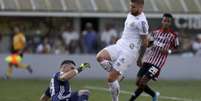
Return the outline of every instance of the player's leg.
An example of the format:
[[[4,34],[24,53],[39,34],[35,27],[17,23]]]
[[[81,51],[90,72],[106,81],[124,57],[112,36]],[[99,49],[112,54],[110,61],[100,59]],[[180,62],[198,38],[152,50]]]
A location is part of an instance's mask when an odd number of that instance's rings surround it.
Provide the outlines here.
[[[140,95],[143,91],[143,88],[139,87],[139,81],[142,79],[138,77],[136,81],[137,88],[131,96],[129,100],[130,101],[135,101]]]
[[[157,93],[158,92],[156,92],[149,87],[148,84],[148,83],[151,79],[151,78],[145,75],[141,80],[140,82],[140,86],[143,87],[144,92],[148,94],[152,97],[152,101],[157,101],[157,95],[158,97]]]
[[[127,53],[123,52],[121,52],[121,54],[116,60],[113,64],[113,68],[111,72],[109,72],[108,80],[108,84],[111,91],[113,101],[118,101],[118,97],[120,92],[120,87],[118,79],[124,72],[127,68],[129,64],[130,65],[133,61],[133,56]]]
[[[16,65],[16,67],[21,69],[25,69],[30,73],[34,72],[33,71],[30,65],[19,63]]]
[[[23,69],[25,69],[30,73],[34,72],[33,71],[30,65],[28,64],[22,64],[21,62],[17,64],[16,67]],[[23,52],[19,51],[18,53],[21,57],[22,59],[24,55],[23,56]]]
[[[6,79],[8,79],[12,78],[13,72],[13,64],[9,63],[8,66],[6,73]]]
[[[148,83],[151,79],[155,77],[155,76],[159,71],[160,70],[156,67],[150,64],[148,64],[147,67],[149,67],[148,71],[146,73],[142,78],[140,81],[140,86],[144,88],[144,92],[145,92],[151,96],[152,96],[152,101],[157,101],[157,96],[158,96],[156,92],[151,89],[148,85]]]
[[[109,73],[108,80],[108,84],[112,97],[112,101],[119,101],[118,96],[119,98],[120,88],[120,87],[118,79],[121,74],[119,72],[114,69],[112,69]]]
[[[137,74],[137,78],[136,83],[137,88],[136,89],[130,98],[129,101],[135,101],[140,95],[143,91],[143,88],[140,86],[140,82],[143,76],[146,72],[147,71],[144,65],[142,66],[144,67],[141,67]]]
[[[108,50],[104,49],[102,50],[97,54],[96,58],[99,63],[101,66],[102,67],[104,67],[102,68],[109,72],[110,71],[111,71],[112,66],[110,54],[109,54]]]
[[[101,50],[96,56],[97,61],[98,61],[102,68],[103,68],[107,71],[110,72],[112,70],[113,66],[111,65],[113,65],[113,61],[115,61],[119,56],[119,52],[120,54],[121,49],[118,48],[116,44],[112,45],[111,45]]]

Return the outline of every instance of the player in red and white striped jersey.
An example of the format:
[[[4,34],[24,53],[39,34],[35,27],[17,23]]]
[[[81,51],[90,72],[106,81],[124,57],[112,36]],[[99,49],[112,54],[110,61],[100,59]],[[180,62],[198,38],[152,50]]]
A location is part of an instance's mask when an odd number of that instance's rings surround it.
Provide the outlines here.
[[[157,93],[152,90],[147,84],[151,79],[153,79],[158,76],[161,68],[162,68],[166,61],[168,54],[177,47],[178,47],[179,43],[177,35],[172,29],[171,27],[173,19],[172,15],[167,13],[163,15],[162,21],[162,25],[159,29],[155,30],[151,33],[149,38],[150,40],[150,44],[148,48],[147,48],[142,60],[142,64],[144,64],[140,66],[140,69],[137,76],[138,76],[137,83],[136,83],[138,87],[133,94],[129,101],[135,101],[135,100],[143,91],[147,93],[152,96],[152,101],[157,101]]]
[[[162,68],[166,61],[168,55],[171,51],[172,50],[177,47],[179,43],[178,40],[177,34],[170,28],[166,30],[162,29],[164,28],[160,28],[156,30],[151,33],[151,37],[152,41],[153,42],[151,47],[147,49],[147,50],[145,54],[143,62],[145,63],[149,63],[154,65],[158,67],[160,69]]]

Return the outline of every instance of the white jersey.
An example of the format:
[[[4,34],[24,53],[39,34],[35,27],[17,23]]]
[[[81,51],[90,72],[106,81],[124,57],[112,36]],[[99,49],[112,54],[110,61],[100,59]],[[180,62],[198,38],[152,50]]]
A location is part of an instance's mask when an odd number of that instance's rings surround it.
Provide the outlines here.
[[[129,13],[125,22],[125,25],[124,30],[122,36],[117,42],[116,44],[112,45],[109,46],[105,48],[108,52],[110,54],[111,60],[112,60],[114,69],[118,71],[122,74],[123,74],[125,70],[126,70],[129,65],[133,65],[131,64],[134,63],[135,60],[138,55],[138,51],[140,47],[141,43],[140,39],[140,35],[147,35],[148,33],[148,24],[145,16],[144,13],[142,13],[138,16],[134,16]]]
[[[123,44],[128,44],[133,43],[137,49],[138,48],[140,47],[140,35],[146,35],[148,34],[148,30],[149,28],[147,20],[144,13],[142,12],[141,14],[137,16],[133,16],[133,15],[129,13],[127,16],[127,18],[124,25],[124,29],[121,37],[118,43],[117,41],[117,43],[121,44],[125,43]]]

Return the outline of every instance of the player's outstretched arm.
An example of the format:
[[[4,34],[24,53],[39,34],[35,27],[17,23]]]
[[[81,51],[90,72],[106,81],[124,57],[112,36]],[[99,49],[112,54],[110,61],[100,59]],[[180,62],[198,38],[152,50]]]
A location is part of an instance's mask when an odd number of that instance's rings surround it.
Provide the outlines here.
[[[84,70],[88,68],[90,68],[90,64],[88,63],[84,63],[80,64],[80,65],[77,69],[73,69],[68,72],[64,73],[61,75],[60,75],[59,79],[63,81],[72,79],[74,77],[78,74]]]
[[[141,46],[139,52],[138,61],[137,59],[137,64],[140,68],[142,65],[142,59],[146,50],[146,48],[147,48],[149,43],[148,38],[148,36],[146,35],[142,35],[140,36],[141,40]]]
[[[50,92],[50,88],[48,87],[45,92],[45,94],[44,92],[40,98],[40,101],[50,101],[51,96]]]
[[[43,94],[40,98],[40,101],[50,101],[50,97]]]

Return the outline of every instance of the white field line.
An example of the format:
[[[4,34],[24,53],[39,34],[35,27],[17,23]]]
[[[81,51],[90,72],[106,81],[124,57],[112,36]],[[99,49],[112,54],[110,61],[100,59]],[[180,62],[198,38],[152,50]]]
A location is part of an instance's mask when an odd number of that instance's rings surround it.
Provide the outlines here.
[[[159,96],[159,99],[174,100],[175,101],[201,101],[199,100],[195,100],[183,98],[175,97],[163,96]],[[90,86],[86,86],[83,88],[94,90],[101,91],[105,91],[109,92],[109,89],[107,88],[100,87]],[[132,92],[127,91],[123,90],[119,91],[123,94],[133,95],[132,94]],[[141,96],[143,96],[147,97],[149,95],[145,94],[141,94]]]

